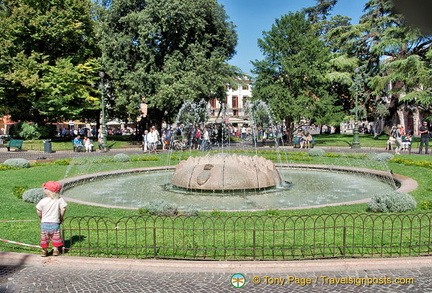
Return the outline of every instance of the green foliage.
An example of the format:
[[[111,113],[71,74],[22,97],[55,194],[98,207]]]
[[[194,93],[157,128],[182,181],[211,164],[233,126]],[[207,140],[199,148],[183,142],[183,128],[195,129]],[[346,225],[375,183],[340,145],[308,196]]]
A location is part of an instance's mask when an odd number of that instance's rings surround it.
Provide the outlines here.
[[[313,148],[308,151],[309,156],[324,156],[326,153],[323,149]]]
[[[16,1],[8,0],[3,2],[11,12],[1,20],[0,38],[3,42],[0,51],[0,110],[11,115],[14,120],[32,121],[41,125],[49,121],[57,121],[82,117],[84,109],[92,109],[99,104],[99,100],[95,93],[93,85],[97,66],[94,58],[99,54],[96,49],[90,0],[66,1]]]
[[[383,194],[375,195],[368,204],[367,210],[373,212],[405,212],[416,208],[416,202],[412,196],[406,193],[397,192],[397,191],[387,193]]]
[[[55,126],[49,125],[38,125],[37,123],[33,123],[19,122],[11,127],[10,130],[10,134],[14,137],[20,137],[29,140],[36,140],[42,137],[52,137],[55,135],[56,129],[55,131]]]
[[[19,168],[11,166],[8,166],[3,163],[4,164],[0,164],[0,171],[7,170],[15,169],[19,169]]]
[[[326,152],[325,157],[336,158],[341,157],[342,155],[338,153],[327,153]]]
[[[431,210],[432,208],[432,200],[428,200],[430,201],[424,201],[420,204],[420,208],[426,210]]]
[[[377,154],[371,157],[372,160],[379,161],[386,161],[390,160],[394,158],[394,155],[390,153],[381,153]]]
[[[157,161],[159,160],[157,156],[156,156],[144,155],[146,156],[132,157],[129,159],[132,161]]]
[[[71,159],[59,159],[55,161],[55,164],[60,165],[69,165],[71,163]]]
[[[23,123],[21,126],[21,130],[19,133],[20,137],[25,138],[23,139],[28,139],[32,140],[41,138],[41,134],[38,130],[38,126],[37,124],[33,124]]]
[[[223,213],[219,210],[213,209],[210,213],[211,216],[218,217],[223,216]]]
[[[31,189],[24,191],[22,195],[22,199],[24,202],[35,203],[35,204],[37,203],[46,196],[43,188],[34,188],[32,189]]]
[[[202,99],[217,98],[225,100],[225,85],[233,78],[239,75],[238,71],[225,62],[234,55],[237,41],[237,35],[222,6],[215,0],[197,0],[143,1],[118,0],[100,10],[98,29],[102,54],[102,66],[110,83],[110,90],[115,98],[107,101],[118,115],[135,118],[140,114],[139,105],[144,97],[154,120],[158,115],[173,118],[184,101],[190,100],[196,102]]]
[[[18,168],[29,168],[30,166],[30,164],[28,160],[27,159],[19,158],[13,158],[11,159],[7,159],[3,164],[7,166]]]
[[[15,197],[19,199],[22,199],[23,193],[25,192],[26,188],[24,187],[19,186],[15,186],[12,191]]]
[[[330,69],[330,53],[321,39],[315,26],[306,18],[304,13],[289,13],[276,20],[271,30],[264,33],[263,39],[258,39],[258,44],[264,55],[264,60],[252,62],[254,66],[253,73],[257,74],[255,85],[253,92],[254,99],[261,99],[271,106],[272,111],[278,120],[285,120],[289,122],[297,122],[300,117],[322,122],[332,120],[333,116],[338,114],[340,109],[335,104],[335,99],[330,92],[325,90],[329,86],[325,75]]]
[[[119,154],[114,155],[113,159],[115,160],[113,161],[120,162],[128,162],[130,161],[130,157],[127,155],[123,153],[119,153]]]
[[[174,216],[178,214],[178,212],[177,207],[173,204],[169,203],[162,199],[157,200],[151,201],[139,210],[140,215],[141,214],[148,214],[162,216]]]
[[[395,159],[390,159],[390,161],[400,164],[410,166],[415,166],[427,168],[432,168],[432,162],[424,160],[420,161],[408,159],[398,158],[393,158]]]
[[[276,209],[269,209],[265,211],[265,215],[270,216],[278,216],[280,215],[280,211]]]

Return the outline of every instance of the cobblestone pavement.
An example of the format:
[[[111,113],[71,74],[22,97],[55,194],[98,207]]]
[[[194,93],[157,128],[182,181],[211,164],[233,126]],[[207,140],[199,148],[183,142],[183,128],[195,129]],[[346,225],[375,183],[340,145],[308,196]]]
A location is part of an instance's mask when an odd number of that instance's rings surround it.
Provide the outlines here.
[[[74,257],[40,258],[30,255],[11,254],[16,258],[21,258],[18,263],[8,257],[0,257],[0,292],[8,293],[61,292],[201,292],[209,293],[232,292],[398,292],[416,292],[423,293],[432,292],[432,257],[384,260],[386,259],[309,261],[297,262],[245,262],[218,262],[158,261],[91,259]],[[235,273],[241,273],[245,278],[245,283],[240,280],[232,285],[231,279]],[[235,288],[240,285],[244,284],[242,288]],[[32,261],[22,259],[29,257]]]
[[[266,275],[258,273],[245,274],[246,284],[241,288],[234,288],[230,282],[231,273],[180,273],[172,272],[168,273],[129,271],[89,270],[75,270],[25,267],[20,269],[1,267],[2,272],[9,272],[9,277],[5,280],[1,280],[0,288],[1,292],[26,292],[30,293],[39,292],[99,292],[103,293],[110,292],[199,292],[214,293],[239,291],[248,292],[377,292],[417,292],[421,293],[432,292],[431,273],[430,269],[411,271],[399,270],[393,271],[381,270],[370,272],[344,272],[328,273],[324,272],[303,274],[292,276],[298,278],[307,278],[318,279],[316,284],[306,285],[297,284],[293,281],[289,284],[255,284],[250,280],[256,275]],[[416,283],[403,285],[395,284],[351,285],[339,284],[322,284],[322,276],[326,276],[328,282],[331,278],[342,279],[348,275],[354,278],[378,278],[391,280],[396,277],[413,278]],[[279,273],[271,276],[267,281],[275,282],[274,278],[283,278],[286,282],[287,274]],[[260,277],[263,281],[267,279]]]

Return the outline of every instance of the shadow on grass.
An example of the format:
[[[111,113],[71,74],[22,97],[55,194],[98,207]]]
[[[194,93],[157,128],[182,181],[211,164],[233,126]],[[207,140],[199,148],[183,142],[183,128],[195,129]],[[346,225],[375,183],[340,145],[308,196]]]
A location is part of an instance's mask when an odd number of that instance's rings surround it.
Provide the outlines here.
[[[74,235],[69,239],[64,241],[64,253],[68,253],[71,248],[72,250],[73,245],[80,242],[84,241],[86,238],[86,236],[80,235]]]

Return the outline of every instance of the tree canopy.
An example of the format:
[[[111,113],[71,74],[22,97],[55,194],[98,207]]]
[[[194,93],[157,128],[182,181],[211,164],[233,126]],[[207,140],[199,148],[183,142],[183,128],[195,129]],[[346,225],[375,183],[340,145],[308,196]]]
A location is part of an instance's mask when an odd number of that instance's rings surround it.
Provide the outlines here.
[[[7,114],[11,114],[13,120],[33,121],[42,124],[47,122],[60,121],[82,117],[84,109],[91,109],[99,105],[98,95],[92,86],[97,65],[96,61],[97,51],[94,42],[94,22],[91,17],[91,5],[90,0],[62,0],[42,1],[20,0],[4,0],[0,4],[0,111]]]
[[[166,119],[175,115],[184,101],[198,101],[213,98],[225,99],[226,91],[225,84],[240,72],[226,63],[235,53],[237,38],[233,23],[229,21],[224,9],[214,0],[171,0],[167,1],[151,0],[146,1],[134,0],[112,0],[100,14],[98,35],[102,54],[101,64],[109,79],[112,94],[111,109],[120,113],[127,113],[132,120],[139,115],[139,103],[148,103],[151,118],[161,121],[164,114]]]
[[[226,62],[234,56],[237,39],[235,28],[222,6],[215,0],[58,0],[44,1],[22,0],[0,0],[0,114],[11,114],[13,120],[30,121],[41,124],[49,122],[93,117],[100,111],[100,71],[105,72],[103,89],[111,118],[135,120],[140,114],[140,104],[146,103],[149,109],[148,116],[156,122],[172,122],[184,101],[197,102],[217,98],[223,102],[226,98],[226,85],[243,74]],[[352,25],[348,17],[338,15],[330,17],[332,8],[337,4],[337,0],[317,0],[317,4],[297,12],[291,12],[280,17],[257,43],[265,58],[253,61],[255,77],[253,97],[268,102],[278,120],[284,120],[289,124],[305,119],[318,124],[339,122],[344,113],[351,113],[356,97],[361,111],[370,119],[381,117],[394,118],[399,108],[431,110],[432,101],[432,38],[407,23],[405,17],[394,9],[392,0],[371,0],[367,2],[359,24]]]
[[[270,31],[264,33],[264,38],[257,41],[264,55],[264,60],[253,62],[254,68],[253,72],[257,75],[253,94],[254,98],[263,100],[271,105],[274,113],[278,119],[285,120],[289,127],[292,122],[299,122],[301,118],[322,123],[338,113],[338,107],[334,106],[334,96],[329,95],[326,75],[330,68],[330,52],[320,38],[319,32],[303,12],[287,14],[276,20]]]

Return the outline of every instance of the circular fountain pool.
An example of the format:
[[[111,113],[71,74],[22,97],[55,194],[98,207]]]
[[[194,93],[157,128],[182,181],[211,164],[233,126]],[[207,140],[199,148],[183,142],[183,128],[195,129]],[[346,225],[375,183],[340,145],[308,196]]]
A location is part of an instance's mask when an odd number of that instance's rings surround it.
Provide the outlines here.
[[[331,205],[365,202],[375,194],[395,190],[394,181],[385,174],[371,170],[367,171],[355,172],[341,168],[328,167],[324,169],[307,167],[301,168],[284,166],[278,168],[283,179],[291,183],[289,188],[281,187],[260,191],[245,190],[222,194],[218,192],[204,192],[183,190],[179,191],[174,188],[167,188],[167,184],[173,174],[172,170],[164,170],[160,168],[156,170],[142,169],[95,174],[62,180],[65,187],[63,193],[67,200],[94,205],[124,208],[140,208],[152,201],[161,199],[174,204],[182,211],[192,206],[200,210],[224,210],[228,211],[241,210],[247,211],[273,209],[282,209],[316,207]]]

